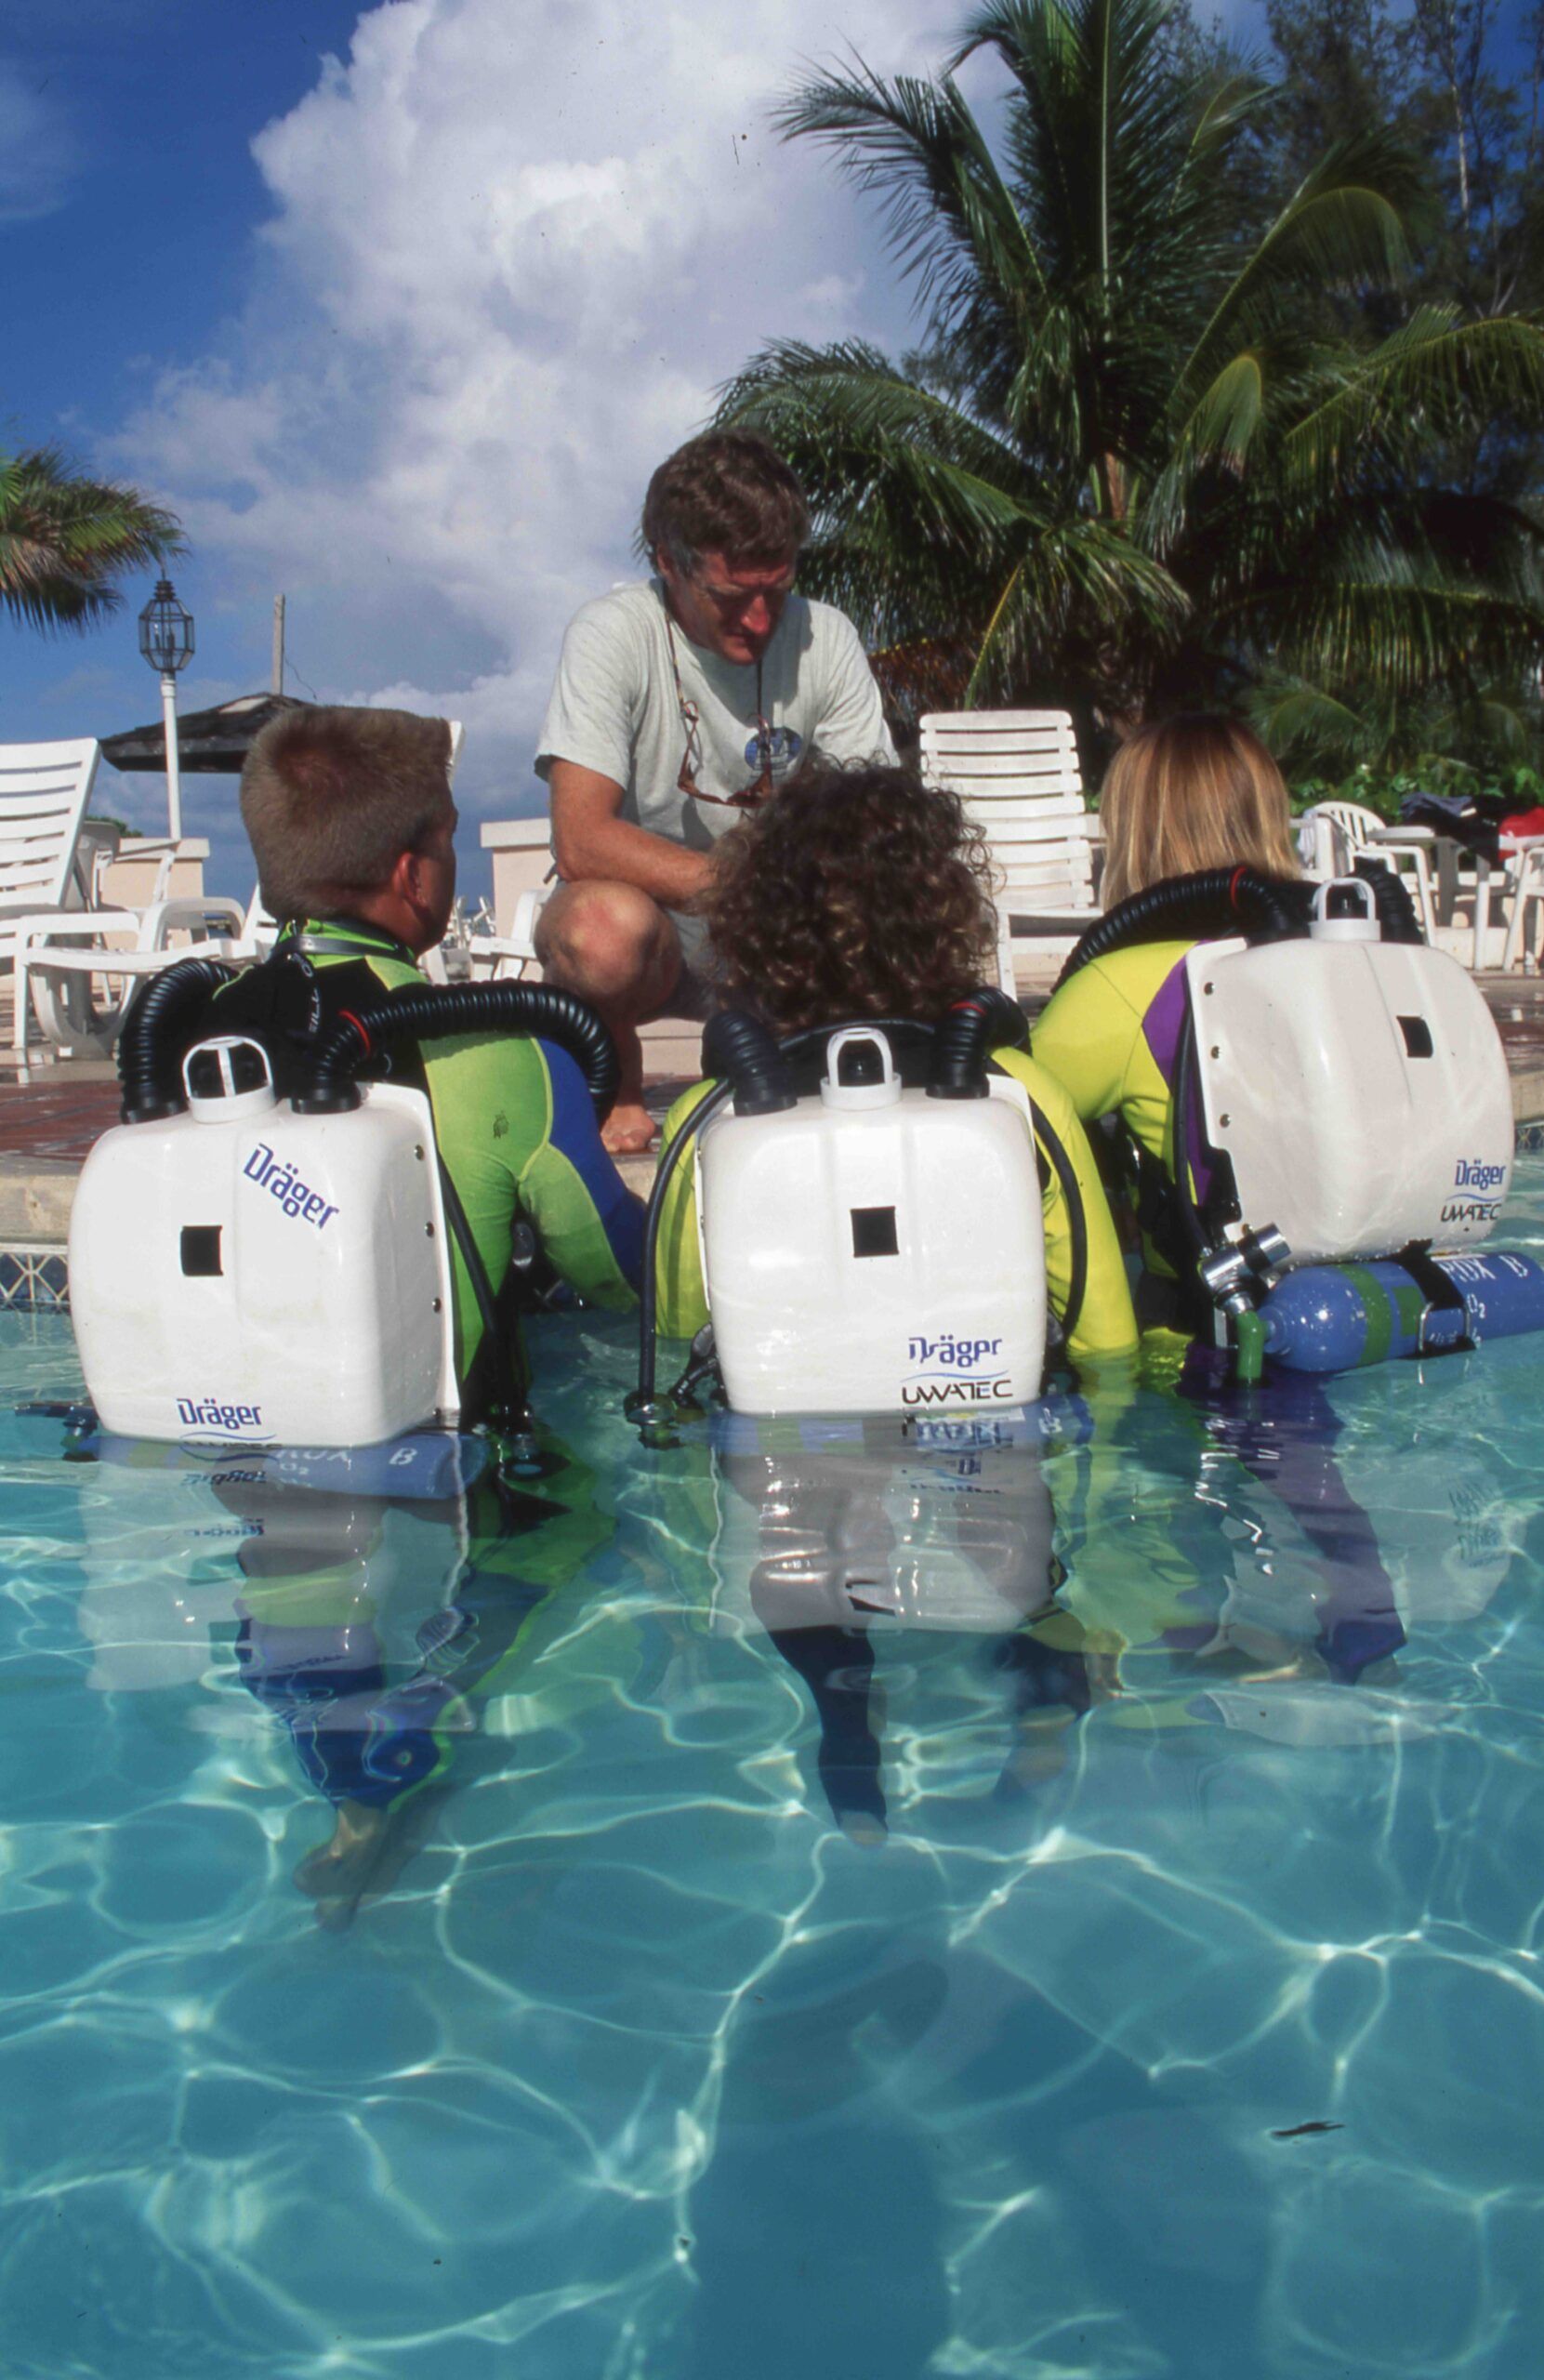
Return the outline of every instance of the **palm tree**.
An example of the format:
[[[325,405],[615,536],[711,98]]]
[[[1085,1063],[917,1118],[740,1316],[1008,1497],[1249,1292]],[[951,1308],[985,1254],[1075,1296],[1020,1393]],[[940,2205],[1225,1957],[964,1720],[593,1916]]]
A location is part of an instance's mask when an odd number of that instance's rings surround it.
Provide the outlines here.
[[[861,61],[798,87],[778,113],[785,136],[817,139],[884,209],[892,248],[917,292],[924,345],[898,364],[865,343],[769,345],[724,390],[719,418],[763,429],[806,479],[817,521],[806,583],[847,607],[905,674],[957,659],[965,700],[1059,698],[1119,728],[1173,702],[1227,700],[1275,671],[1334,694],[1366,681],[1390,697],[1520,674],[1544,653],[1539,526],[1524,507],[1455,493],[1445,462],[1498,408],[1513,420],[1544,421],[1544,333],[1527,317],[1460,322],[1449,309],[1421,307],[1381,342],[1355,344],[1323,301],[1326,289],[1401,284],[1417,169],[1379,133],[1339,143],[1270,219],[1241,220],[1240,143],[1273,95],[1248,73],[1221,80],[1182,68],[1166,31],[1167,0],[983,0],[940,80],[882,79]],[[996,153],[953,76],[980,50],[995,52],[1010,80]]]
[[[46,630],[66,627],[85,628],[116,608],[123,599],[116,582],[128,572],[162,563],[186,549],[176,517],[125,486],[83,478],[52,448],[0,457],[0,605],[22,623]]]

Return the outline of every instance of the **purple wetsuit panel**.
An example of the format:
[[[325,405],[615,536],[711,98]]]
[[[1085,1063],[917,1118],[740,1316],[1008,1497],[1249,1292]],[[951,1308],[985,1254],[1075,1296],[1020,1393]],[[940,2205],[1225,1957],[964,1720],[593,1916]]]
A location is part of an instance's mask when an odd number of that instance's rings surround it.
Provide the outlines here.
[[[1168,973],[1147,1010],[1143,1021],[1143,1034],[1151,1054],[1172,1098],[1180,1036],[1189,1001],[1184,962],[1182,959]],[[1184,1119],[1184,1145],[1198,1204],[1204,1206],[1212,1190],[1211,1170],[1199,1155],[1204,1144],[1198,1082],[1193,1080],[1189,1113]]]

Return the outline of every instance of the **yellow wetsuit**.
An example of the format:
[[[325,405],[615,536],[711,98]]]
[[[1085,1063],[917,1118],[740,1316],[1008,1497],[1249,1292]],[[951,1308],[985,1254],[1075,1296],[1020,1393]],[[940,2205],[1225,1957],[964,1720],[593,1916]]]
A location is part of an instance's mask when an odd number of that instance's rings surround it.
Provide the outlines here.
[[[1089,963],[1054,994],[1033,1030],[1033,1058],[1064,1091],[1084,1124],[1118,1113],[1138,1145],[1161,1167],[1170,1184],[1175,1177],[1173,1076],[1187,998],[1183,961],[1194,942],[1168,940],[1124,948]],[[1168,1274],[1173,1269],[1148,1241],[1143,1253],[1150,1269]]]
[[[1087,1272],[1082,1307],[1068,1342],[1068,1354],[1077,1364],[1128,1355],[1138,1347],[1136,1325],[1116,1234],[1085,1132],[1063,1089],[1023,1051],[1004,1047],[992,1054],[1002,1070],[1020,1082],[1063,1147],[1078,1185],[1086,1223]],[[656,1267],[659,1329],[666,1337],[691,1337],[707,1319],[697,1235],[694,1182],[690,1161],[680,1164],[666,1191],[660,1229]],[[1053,1164],[1042,1166],[1044,1230],[1048,1297],[1059,1320],[1064,1316],[1072,1277],[1073,1236],[1067,1202]],[[665,1144],[714,1086],[704,1080],[677,1100],[665,1124]]]

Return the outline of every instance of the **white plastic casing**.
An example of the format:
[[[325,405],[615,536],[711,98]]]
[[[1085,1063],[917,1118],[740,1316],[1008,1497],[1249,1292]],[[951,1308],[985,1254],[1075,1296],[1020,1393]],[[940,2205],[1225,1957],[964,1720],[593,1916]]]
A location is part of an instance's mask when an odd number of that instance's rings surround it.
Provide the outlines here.
[[[69,1252],[73,1319],[89,1395],[105,1429],[131,1436],[333,1447],[373,1444],[457,1409],[450,1272],[429,1111],[421,1092],[373,1084],[353,1113],[298,1117],[287,1104],[224,1117],[217,1101],[200,1102],[201,1114],[111,1129],[88,1154],[73,1210]]]
[[[1515,1135],[1509,1075],[1499,1038],[1480,991],[1458,962],[1422,945],[1359,940],[1292,941],[1249,948],[1236,942],[1196,946],[1187,958],[1207,1135],[1232,1158],[1245,1227],[1278,1226],[1297,1264],[1388,1254],[1417,1239],[1445,1250],[1485,1238],[1494,1226],[1509,1186]]]
[[[836,1107],[814,1095],[778,1114],[744,1117],[729,1111],[706,1126],[696,1154],[698,1214],[704,1276],[727,1399],[743,1413],[853,1413],[1022,1404],[1038,1395],[1045,1353],[1046,1301],[1041,1197],[1028,1101],[1019,1085],[994,1076],[988,1098],[951,1102],[887,1084],[869,1088],[869,1104]]]
[[[1310,942],[1378,942],[1382,938],[1373,889],[1367,880],[1353,877],[1328,880],[1320,885],[1315,894],[1308,931]],[[1345,903],[1354,901],[1355,908],[1347,911]]]

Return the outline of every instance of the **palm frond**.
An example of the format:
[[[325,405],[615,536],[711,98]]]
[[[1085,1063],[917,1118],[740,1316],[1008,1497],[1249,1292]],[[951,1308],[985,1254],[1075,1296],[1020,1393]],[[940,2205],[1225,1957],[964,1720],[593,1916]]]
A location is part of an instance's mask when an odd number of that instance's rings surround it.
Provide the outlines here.
[[[1417,192],[1411,164],[1403,150],[1381,131],[1370,131],[1338,143],[1299,186],[1222,292],[1176,380],[1176,404],[1188,413],[1199,389],[1216,371],[1219,349],[1237,340],[1240,327],[1264,301],[1303,287],[1392,285],[1408,263],[1404,217]]]
[[[773,125],[785,139],[811,139],[834,150],[839,169],[863,191],[877,195],[903,274],[916,279],[920,307],[942,324],[952,322],[965,303],[980,301],[979,273],[984,264],[1003,292],[1014,291],[1023,281],[1040,288],[1045,283],[1029,232],[997,172],[990,149],[958,87],[947,76],[936,85],[905,76],[888,84],[856,60],[851,74],[824,76],[796,89],[773,111]]]
[[[117,608],[122,600],[117,582],[125,573],[159,564],[186,549],[176,517],[120,483],[90,480],[75,471],[57,448],[43,448],[0,457],[0,606],[23,624],[47,632],[62,628],[86,628]]]
[[[1282,443],[1283,473],[1287,484],[1342,483],[1350,462],[1375,443],[1380,451],[1409,450],[1412,440],[1426,447],[1485,422],[1502,408],[1536,422],[1544,417],[1544,329],[1525,316],[1463,322],[1452,307],[1424,306],[1370,353],[1342,360],[1326,377],[1322,395],[1287,431]]]

